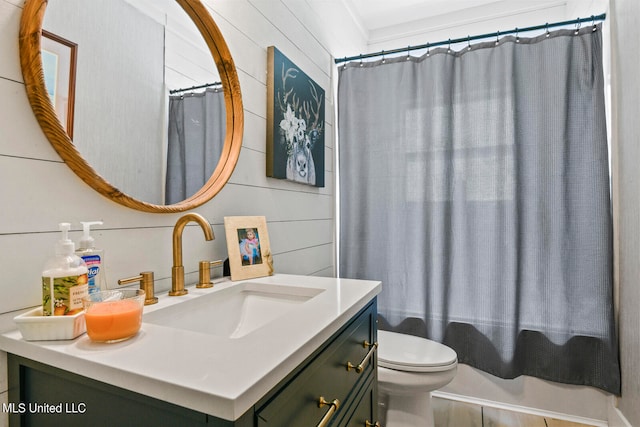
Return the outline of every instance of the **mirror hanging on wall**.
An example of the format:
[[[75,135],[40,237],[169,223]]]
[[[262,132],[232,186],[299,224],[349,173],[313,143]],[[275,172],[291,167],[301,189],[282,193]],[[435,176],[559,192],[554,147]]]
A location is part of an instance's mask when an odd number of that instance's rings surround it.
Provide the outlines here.
[[[98,174],[120,191],[143,202],[156,205],[170,205],[182,202],[200,191],[216,169],[227,137],[225,89],[209,48],[199,29],[176,1],[112,0],[103,3],[83,0],[49,0],[42,25],[45,32],[74,45],[76,71],[70,80],[74,97],[67,97],[68,103],[53,102],[58,117],[76,149]],[[69,74],[60,54],[53,66],[45,64],[47,57],[52,57],[42,38],[42,57],[47,89],[54,98],[65,92],[59,87]]]
[[[76,0],[26,0],[20,23],[20,63],[29,101],[42,130],[65,163],[87,184],[107,198],[128,207],[147,212],[181,212],[199,206],[214,197],[229,180],[240,155],[244,118],[239,81],[233,60],[223,37],[208,10],[199,0],[115,0],[107,2],[87,2]],[[182,99],[215,96],[218,112],[200,111],[199,116],[185,115],[182,119],[205,129],[206,146],[199,147],[183,131],[189,127],[177,124],[179,142],[197,153],[185,157],[183,149],[174,150],[184,158],[182,170],[195,171],[197,184],[174,184],[175,172],[167,176],[170,134],[170,91],[186,88],[180,91]],[[55,95],[67,92],[59,86],[60,69],[67,75],[67,66],[53,61],[54,79],[45,84],[44,62],[46,54],[42,34],[47,31],[70,43],[75,51],[76,70],[73,97],[67,97],[67,105],[56,110]],[[167,199],[167,182],[173,186],[185,186],[180,195]],[[188,158],[207,156],[203,166],[192,165]],[[83,3],[90,3],[90,11],[82,10]]]

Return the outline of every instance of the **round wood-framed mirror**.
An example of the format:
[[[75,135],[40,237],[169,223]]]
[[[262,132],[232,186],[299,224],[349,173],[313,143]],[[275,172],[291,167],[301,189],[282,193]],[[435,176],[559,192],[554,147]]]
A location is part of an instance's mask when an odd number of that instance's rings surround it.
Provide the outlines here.
[[[46,88],[41,49],[42,30],[48,0],[26,0],[23,11],[20,26],[19,38],[21,66],[28,98],[34,113],[44,133],[54,148],[67,165],[86,183],[105,197],[120,204],[140,211],[160,213],[182,212],[199,206],[213,198],[228,181],[238,160],[242,143],[244,116],[239,81],[233,60],[222,34],[204,5],[198,0],[175,0],[191,19],[202,36],[214,60],[224,92],[224,101],[226,113],[226,133],[220,159],[211,176],[199,190],[182,201],[170,205],[155,204],[135,198],[113,185],[96,171],[77,149],[58,116]]]

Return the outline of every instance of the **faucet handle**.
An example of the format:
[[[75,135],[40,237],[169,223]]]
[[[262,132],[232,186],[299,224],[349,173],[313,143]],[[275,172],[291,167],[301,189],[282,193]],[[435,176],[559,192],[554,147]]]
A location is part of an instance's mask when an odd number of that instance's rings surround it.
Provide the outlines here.
[[[196,286],[196,288],[209,288],[213,286],[210,275],[210,267],[218,267],[223,264],[223,260],[218,260],[214,261],[199,261],[199,282]]]
[[[136,282],[140,282],[140,289],[145,290],[145,300],[144,304],[149,305],[154,304],[158,302],[158,298],[154,294],[154,273],[151,271],[147,271],[145,272],[141,272],[140,275],[128,278],[118,280],[118,285],[123,285],[132,283]]]

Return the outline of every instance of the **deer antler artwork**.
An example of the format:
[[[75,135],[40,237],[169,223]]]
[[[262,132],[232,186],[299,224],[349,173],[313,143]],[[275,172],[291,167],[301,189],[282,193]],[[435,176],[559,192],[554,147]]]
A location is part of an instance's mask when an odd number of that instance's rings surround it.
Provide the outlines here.
[[[274,47],[270,57],[274,62],[269,65],[270,80],[273,84],[273,120],[269,123],[272,137],[270,144],[278,144],[281,148],[277,150],[283,155],[273,157],[274,170],[278,167],[285,169],[287,179],[317,186],[314,156],[319,160],[318,166],[324,170],[324,145],[323,141],[324,123],[324,90],[278,51]],[[324,187],[324,174],[319,184]],[[273,176],[279,177],[275,171]]]
[[[324,95],[319,93],[314,82],[308,79],[311,100],[303,100],[295,91],[295,83],[288,85],[287,80],[297,78],[300,70],[292,67],[287,68],[282,64],[281,78],[282,82],[282,87],[276,95],[281,113],[284,118],[280,123],[281,132],[284,137],[283,142],[286,146],[286,151],[289,156],[298,148],[312,149],[322,133],[324,124],[320,121]]]

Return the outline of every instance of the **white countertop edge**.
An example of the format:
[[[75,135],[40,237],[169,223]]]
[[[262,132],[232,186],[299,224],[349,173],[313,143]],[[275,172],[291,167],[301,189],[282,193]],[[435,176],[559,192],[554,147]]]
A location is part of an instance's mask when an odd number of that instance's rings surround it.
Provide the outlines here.
[[[226,420],[236,420],[254,405],[322,344],[343,326],[343,324],[368,304],[381,290],[380,282],[317,277],[312,276],[277,275],[250,281],[269,283],[281,281],[285,284],[292,283],[310,282],[312,286],[319,283],[360,283],[364,285],[356,300],[303,342],[292,352],[281,357],[278,362],[266,368],[264,375],[237,395],[227,394],[213,394],[197,385],[179,381],[161,379],[162,371],[154,377],[140,373],[133,369],[86,358],[77,357],[70,353],[70,345],[83,337],[70,341],[57,341],[31,342],[23,340],[19,332],[15,329],[0,336],[0,349],[4,351],[75,373],[99,381]],[[189,363],[190,357],[189,352],[185,348],[181,358],[169,357],[172,363]],[[168,305],[179,303],[181,297],[170,297]],[[2,329],[6,330],[7,319],[4,315],[0,323]],[[157,334],[156,328],[151,327],[149,334]],[[128,351],[114,347],[113,352]],[[135,344],[136,337],[125,345]],[[159,307],[149,306],[151,312]],[[194,288],[193,297],[198,297]],[[173,368],[167,363],[167,370]]]
[[[290,373],[292,369],[296,367],[306,359],[321,345],[334,334],[350,319],[362,309],[376,296],[378,292],[371,292],[365,296],[355,305],[349,310],[344,313],[320,333],[309,340],[304,347],[287,358],[269,375],[265,377],[235,401],[235,411],[233,419],[225,418],[226,419],[235,420],[241,416]]]

